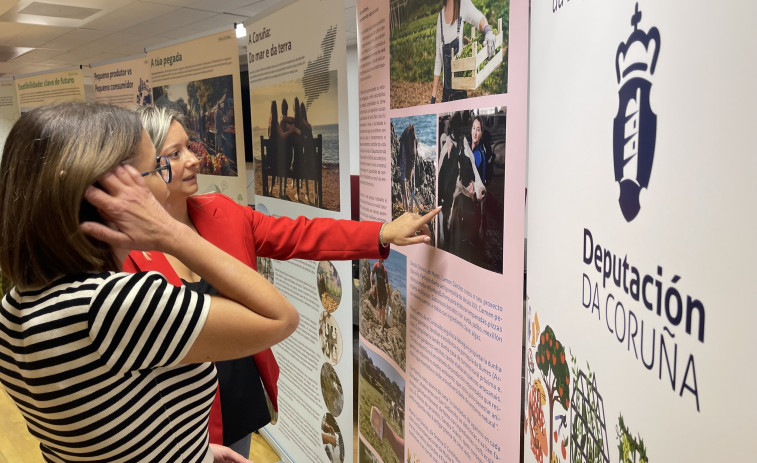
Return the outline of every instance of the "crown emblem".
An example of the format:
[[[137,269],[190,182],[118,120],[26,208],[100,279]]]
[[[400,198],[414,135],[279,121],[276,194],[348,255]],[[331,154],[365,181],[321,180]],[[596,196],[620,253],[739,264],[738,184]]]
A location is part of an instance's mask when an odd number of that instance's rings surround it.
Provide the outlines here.
[[[639,11],[638,3],[636,3],[635,12],[632,16],[631,23],[634,29],[625,43],[621,42],[618,48],[616,56],[616,77],[619,84],[622,84],[634,77],[640,77],[649,76],[654,73],[659,53],[660,45],[660,36],[657,28],[653,27],[646,33],[638,27],[642,17],[641,11]]]
[[[650,99],[652,84],[652,75],[655,71],[660,47],[660,35],[658,29],[653,27],[646,33],[638,28],[642,16],[637,2],[631,20],[633,31],[625,43],[621,42],[618,48],[615,61],[616,75],[619,86],[618,94],[619,102],[618,110],[613,123],[613,151],[615,180],[619,183],[619,204],[624,217],[630,223],[637,215],[641,209],[640,197],[641,191],[649,186],[655,153],[657,125],[657,117],[651,107]]]

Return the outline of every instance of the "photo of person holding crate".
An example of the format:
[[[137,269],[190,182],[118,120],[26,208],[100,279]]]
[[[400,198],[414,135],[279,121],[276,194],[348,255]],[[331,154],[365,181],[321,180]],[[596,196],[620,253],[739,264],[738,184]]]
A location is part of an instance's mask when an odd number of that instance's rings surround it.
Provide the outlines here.
[[[508,59],[509,0],[442,0],[441,6],[439,0],[400,0],[391,2],[390,65],[390,107],[394,109],[482,96],[507,93]]]
[[[430,103],[436,102],[440,73],[443,72],[442,102],[466,98],[468,93],[464,90],[456,90],[452,88],[452,59],[460,50],[464,40],[463,31],[463,21],[473,25],[484,35],[484,44],[490,59],[494,54],[496,45],[494,34],[485,17],[473,4],[470,0],[443,0],[444,5],[438,16],[436,31],[436,55],[434,69],[433,88]]]

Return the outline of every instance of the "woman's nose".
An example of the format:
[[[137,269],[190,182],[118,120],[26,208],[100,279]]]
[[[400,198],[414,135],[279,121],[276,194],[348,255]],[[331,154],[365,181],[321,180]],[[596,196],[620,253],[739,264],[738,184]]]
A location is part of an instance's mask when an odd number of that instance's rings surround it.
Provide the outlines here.
[[[191,165],[197,164],[199,161],[198,157],[191,151],[187,149],[183,151],[182,155],[186,164]]]

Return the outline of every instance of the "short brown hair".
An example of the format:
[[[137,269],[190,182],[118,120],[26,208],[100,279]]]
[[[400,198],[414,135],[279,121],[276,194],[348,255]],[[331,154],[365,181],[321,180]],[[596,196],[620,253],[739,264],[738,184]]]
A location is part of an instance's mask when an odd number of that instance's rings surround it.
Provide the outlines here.
[[[0,167],[0,268],[5,276],[21,287],[45,285],[57,277],[82,272],[119,270],[120,266],[109,245],[86,236],[79,228],[80,221],[99,217],[93,207],[83,199],[86,188],[120,164],[131,161],[135,154],[135,149],[142,136],[142,127],[136,113],[111,105],[76,102],[35,108],[23,115],[13,126],[7,138]]]

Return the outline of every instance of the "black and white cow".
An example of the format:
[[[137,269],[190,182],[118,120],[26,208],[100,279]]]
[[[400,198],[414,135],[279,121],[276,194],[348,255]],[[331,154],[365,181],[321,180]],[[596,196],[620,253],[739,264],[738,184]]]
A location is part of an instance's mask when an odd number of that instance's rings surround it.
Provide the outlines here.
[[[480,203],[486,198],[486,188],[476,168],[473,154],[465,136],[453,136],[443,133],[440,137],[440,155],[438,175],[438,204],[442,209],[439,215],[439,247],[454,253],[459,252],[462,239],[471,235],[470,231],[464,229],[463,219],[465,215],[465,203],[471,203],[480,210]],[[480,229],[480,224],[472,224],[477,235]]]

